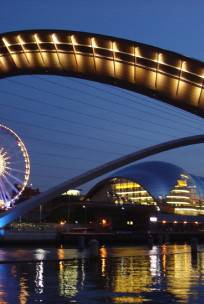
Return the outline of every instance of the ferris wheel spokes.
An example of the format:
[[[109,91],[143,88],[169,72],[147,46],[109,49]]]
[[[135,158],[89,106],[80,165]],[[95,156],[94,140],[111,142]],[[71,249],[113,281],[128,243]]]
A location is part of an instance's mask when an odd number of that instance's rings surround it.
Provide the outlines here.
[[[4,178],[6,183],[8,184],[6,185],[10,185],[9,186],[15,193],[19,193],[19,189],[16,188],[15,184],[11,183],[6,176],[3,176],[3,178]]]
[[[9,172],[7,172],[7,175],[17,182],[21,184],[23,183],[23,180],[20,179],[16,176],[15,176]]]
[[[3,191],[6,195],[7,200],[6,205],[6,207],[10,207],[10,203],[8,203],[8,201],[11,202],[12,199],[11,196],[5,187],[5,185],[3,182],[1,185]]]
[[[14,171],[12,172],[24,173],[24,171],[22,170],[9,167],[7,167],[5,168],[9,170],[9,172],[12,171],[10,172]]]
[[[0,188],[1,196],[3,199],[4,204],[7,205],[8,198],[7,198],[2,186],[2,184],[0,184]]]
[[[18,135],[13,131],[9,128],[1,124],[0,125],[0,200],[4,202],[4,206],[6,207],[14,203],[16,199],[18,199],[24,190],[28,182],[30,173],[30,162],[29,158],[28,153],[24,144]]]

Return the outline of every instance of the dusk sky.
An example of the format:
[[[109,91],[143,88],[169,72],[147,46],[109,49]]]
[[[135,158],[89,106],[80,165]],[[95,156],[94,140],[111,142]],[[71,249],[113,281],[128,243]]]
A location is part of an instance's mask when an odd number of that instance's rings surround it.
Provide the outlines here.
[[[65,180],[105,162],[126,154],[154,144],[177,138],[204,133],[204,120],[196,116],[160,102],[132,92],[94,82],[65,77],[28,75],[1,79],[0,84],[0,122],[10,127],[20,135],[28,150],[31,160],[31,177],[30,181],[34,186],[44,190]],[[153,45],[180,53],[197,59],[204,60],[204,46],[203,23],[204,1],[182,0],[163,1],[155,0],[105,0],[101,1],[93,0],[16,0],[1,2],[0,32],[5,32],[29,29],[60,29],[90,32],[124,38]],[[174,163],[194,174],[204,176],[204,144],[162,153],[148,159],[162,160]],[[88,189],[83,185],[81,189]]]

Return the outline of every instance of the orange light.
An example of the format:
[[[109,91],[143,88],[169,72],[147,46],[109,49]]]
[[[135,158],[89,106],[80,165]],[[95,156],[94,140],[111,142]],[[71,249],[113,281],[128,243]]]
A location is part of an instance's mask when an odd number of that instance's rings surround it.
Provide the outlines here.
[[[164,220],[163,219],[162,224],[166,224],[166,220]]]
[[[185,224],[187,224],[187,221],[182,222]]]
[[[102,219],[102,225],[106,225],[107,224],[107,220],[106,219]]]
[[[174,224],[177,224],[179,222],[175,221],[174,220]]]
[[[194,223],[198,225],[198,222],[197,221]]]
[[[100,255],[102,258],[106,258],[108,254],[107,249],[105,247],[101,247],[103,248],[100,248]]]
[[[97,45],[94,37],[92,37],[91,40],[91,47],[93,48],[97,48]]]

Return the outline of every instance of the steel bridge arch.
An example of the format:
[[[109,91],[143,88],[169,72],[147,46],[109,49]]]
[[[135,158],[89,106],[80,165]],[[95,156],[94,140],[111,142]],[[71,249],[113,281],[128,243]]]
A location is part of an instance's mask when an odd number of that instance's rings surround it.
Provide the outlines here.
[[[46,74],[70,76],[92,80],[116,86],[137,92],[150,97],[157,99],[201,116],[204,116],[204,96],[203,92],[204,80],[204,63],[170,51],[133,41],[108,36],[82,32],[50,29],[52,30],[30,30],[5,33],[0,33],[0,78],[18,75],[29,74]]]
[[[9,211],[4,213],[0,215],[0,228],[2,228],[24,214],[33,209],[46,202],[51,200],[57,196],[64,192],[68,189],[77,187],[83,184],[103,175],[121,167],[131,163],[145,158],[156,154],[162,152],[174,149],[180,147],[182,147],[194,144],[204,143],[204,135],[197,135],[169,141],[140,150],[104,164],[86,172],[80,175],[70,179],[35,197],[21,203]]]
[[[204,63],[170,51],[133,41],[102,35],[81,32],[50,29],[52,30],[37,30],[19,31],[0,34],[0,78],[20,75],[33,74],[60,75],[77,77],[109,84],[136,92],[159,100],[198,115],[204,117],[204,96],[203,92],[204,82]],[[70,179],[42,194],[18,205],[10,211],[0,215],[0,229],[11,222],[44,202],[52,199],[69,188],[73,188],[120,167],[152,155],[175,148],[204,142],[204,135],[198,135],[171,141],[141,150],[110,162]]]

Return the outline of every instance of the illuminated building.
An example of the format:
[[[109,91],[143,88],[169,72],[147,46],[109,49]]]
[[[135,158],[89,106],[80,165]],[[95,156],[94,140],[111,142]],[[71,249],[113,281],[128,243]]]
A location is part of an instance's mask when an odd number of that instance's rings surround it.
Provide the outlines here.
[[[185,170],[175,165],[164,162],[154,161],[152,162],[144,162],[124,168],[116,172],[109,177],[95,185],[88,193],[87,198],[97,204],[97,202],[110,203],[117,205],[152,206],[156,211],[160,211],[166,213],[171,213],[183,215],[204,215],[204,178],[192,175]]]
[[[175,165],[165,162],[153,161],[140,163],[127,167],[115,172],[110,176],[96,184],[88,193],[85,197],[70,194],[80,194],[78,190],[74,193],[66,192],[52,201],[44,205],[40,212],[38,208],[33,216],[38,221],[40,217],[43,221],[60,223],[78,224],[95,231],[108,230],[106,231],[122,230],[139,231],[160,229],[167,231],[199,230],[204,228],[204,178],[192,175],[185,170]],[[31,214],[28,219],[31,220]]]

